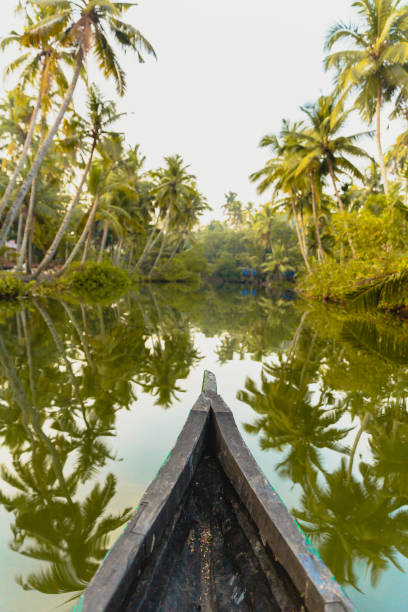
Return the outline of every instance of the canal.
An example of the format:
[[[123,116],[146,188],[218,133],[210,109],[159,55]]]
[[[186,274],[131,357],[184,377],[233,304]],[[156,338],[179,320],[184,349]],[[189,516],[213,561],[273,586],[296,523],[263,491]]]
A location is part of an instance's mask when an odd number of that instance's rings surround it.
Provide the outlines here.
[[[180,286],[143,287],[119,298],[100,302],[52,299],[0,304],[0,560],[2,576],[1,612],[71,610],[135,507],[173,445],[191,407],[199,393],[204,368],[216,373],[219,390],[233,411],[239,427],[255,458],[360,612],[380,612],[392,606],[393,612],[406,612],[408,553],[408,324],[293,299],[291,292],[266,295],[236,286],[228,290]]]

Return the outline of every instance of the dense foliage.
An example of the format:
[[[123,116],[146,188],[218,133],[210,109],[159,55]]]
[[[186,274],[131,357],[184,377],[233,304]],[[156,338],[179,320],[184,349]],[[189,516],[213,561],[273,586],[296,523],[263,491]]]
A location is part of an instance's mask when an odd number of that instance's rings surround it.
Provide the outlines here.
[[[235,192],[227,192],[223,208],[226,220],[199,227],[201,215],[210,208],[189,167],[180,155],[166,156],[161,168],[147,169],[140,147],[128,145],[116,126],[122,116],[113,100],[106,100],[95,85],[87,81],[87,113],[82,117],[74,107],[79,79],[87,78],[87,57],[93,54],[103,75],[115,82],[119,96],[126,94],[126,79],[117,50],[123,47],[134,52],[140,61],[156,53],[141,32],[123,20],[132,6],[128,3],[87,0],[33,1],[16,3],[24,29],[1,39],[1,50],[15,54],[6,73],[18,75],[18,86],[8,92],[0,104],[0,265],[28,278],[41,278],[48,272],[61,277],[74,262],[110,262],[134,279],[165,282],[195,282],[210,278],[223,282],[270,283],[301,276],[300,288],[310,296],[334,300],[351,299],[366,306],[396,307],[405,304],[405,239],[408,229],[408,130],[401,133],[394,146],[384,153],[380,126],[385,111],[401,125],[408,117],[408,6],[401,0],[356,0],[352,4],[354,22],[334,24],[327,36],[325,66],[334,76],[334,89],[314,102],[303,104],[299,121],[283,121],[280,133],[263,136],[260,144],[272,154],[264,167],[251,174],[260,194],[267,193],[270,201],[258,207],[242,203]],[[368,130],[358,133],[348,133],[349,115],[358,111]],[[366,140],[376,134],[377,162],[367,153]]]
[[[306,294],[325,299],[341,300],[350,299],[365,306],[396,307],[406,303],[406,244],[408,209],[408,143],[406,130],[399,136],[394,146],[384,155],[381,134],[381,116],[385,108],[391,111],[390,119],[397,119],[400,124],[408,119],[408,6],[400,0],[357,0],[351,4],[357,14],[355,24],[337,23],[328,33],[326,48],[329,53],[324,64],[335,76],[335,88],[330,94],[302,107],[303,120],[293,123],[284,120],[279,136],[269,135],[262,138],[261,145],[270,149],[272,156],[265,166],[251,176],[261,194],[271,187],[276,209],[286,211],[295,224],[299,247],[305,266],[301,287]],[[358,111],[370,128],[374,120],[378,165],[362,146],[370,132],[347,135],[347,121],[350,113]]]

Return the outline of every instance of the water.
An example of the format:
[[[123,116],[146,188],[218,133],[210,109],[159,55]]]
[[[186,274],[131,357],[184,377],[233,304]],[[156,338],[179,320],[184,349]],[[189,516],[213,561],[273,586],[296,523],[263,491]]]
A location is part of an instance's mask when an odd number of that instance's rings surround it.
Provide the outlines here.
[[[324,559],[361,612],[406,611],[408,536],[408,415],[406,408],[408,374],[408,325],[292,300],[292,294],[261,296],[235,288],[229,291],[167,286],[141,289],[111,303],[83,303],[73,300],[42,300],[0,305],[0,514],[1,612],[46,611],[57,609],[68,612],[118,535],[174,443],[189,410],[200,391],[203,369],[210,369],[217,375],[219,390],[232,409],[243,436],[265,474],[316,545]]]

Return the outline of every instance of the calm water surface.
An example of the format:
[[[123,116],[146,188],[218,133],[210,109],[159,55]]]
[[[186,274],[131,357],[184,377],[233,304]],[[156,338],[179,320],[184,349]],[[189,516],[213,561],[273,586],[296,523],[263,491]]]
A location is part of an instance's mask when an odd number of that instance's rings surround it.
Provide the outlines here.
[[[241,432],[260,465],[361,612],[407,611],[408,527],[408,325],[293,301],[290,294],[256,296],[250,291],[157,287],[141,289],[113,302],[95,304],[52,300],[0,305],[0,514],[1,612],[53,611],[69,612],[121,530],[174,443],[189,410],[200,391],[203,369],[215,371],[220,391],[233,410]]]

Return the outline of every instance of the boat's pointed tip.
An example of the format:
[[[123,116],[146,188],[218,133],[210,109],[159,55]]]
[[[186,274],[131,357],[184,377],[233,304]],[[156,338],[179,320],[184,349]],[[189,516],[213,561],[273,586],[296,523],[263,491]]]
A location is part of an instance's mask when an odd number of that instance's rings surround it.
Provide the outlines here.
[[[217,383],[215,374],[210,371],[206,370],[204,372],[203,379],[202,390],[205,394],[206,391],[211,391],[217,393]]]

